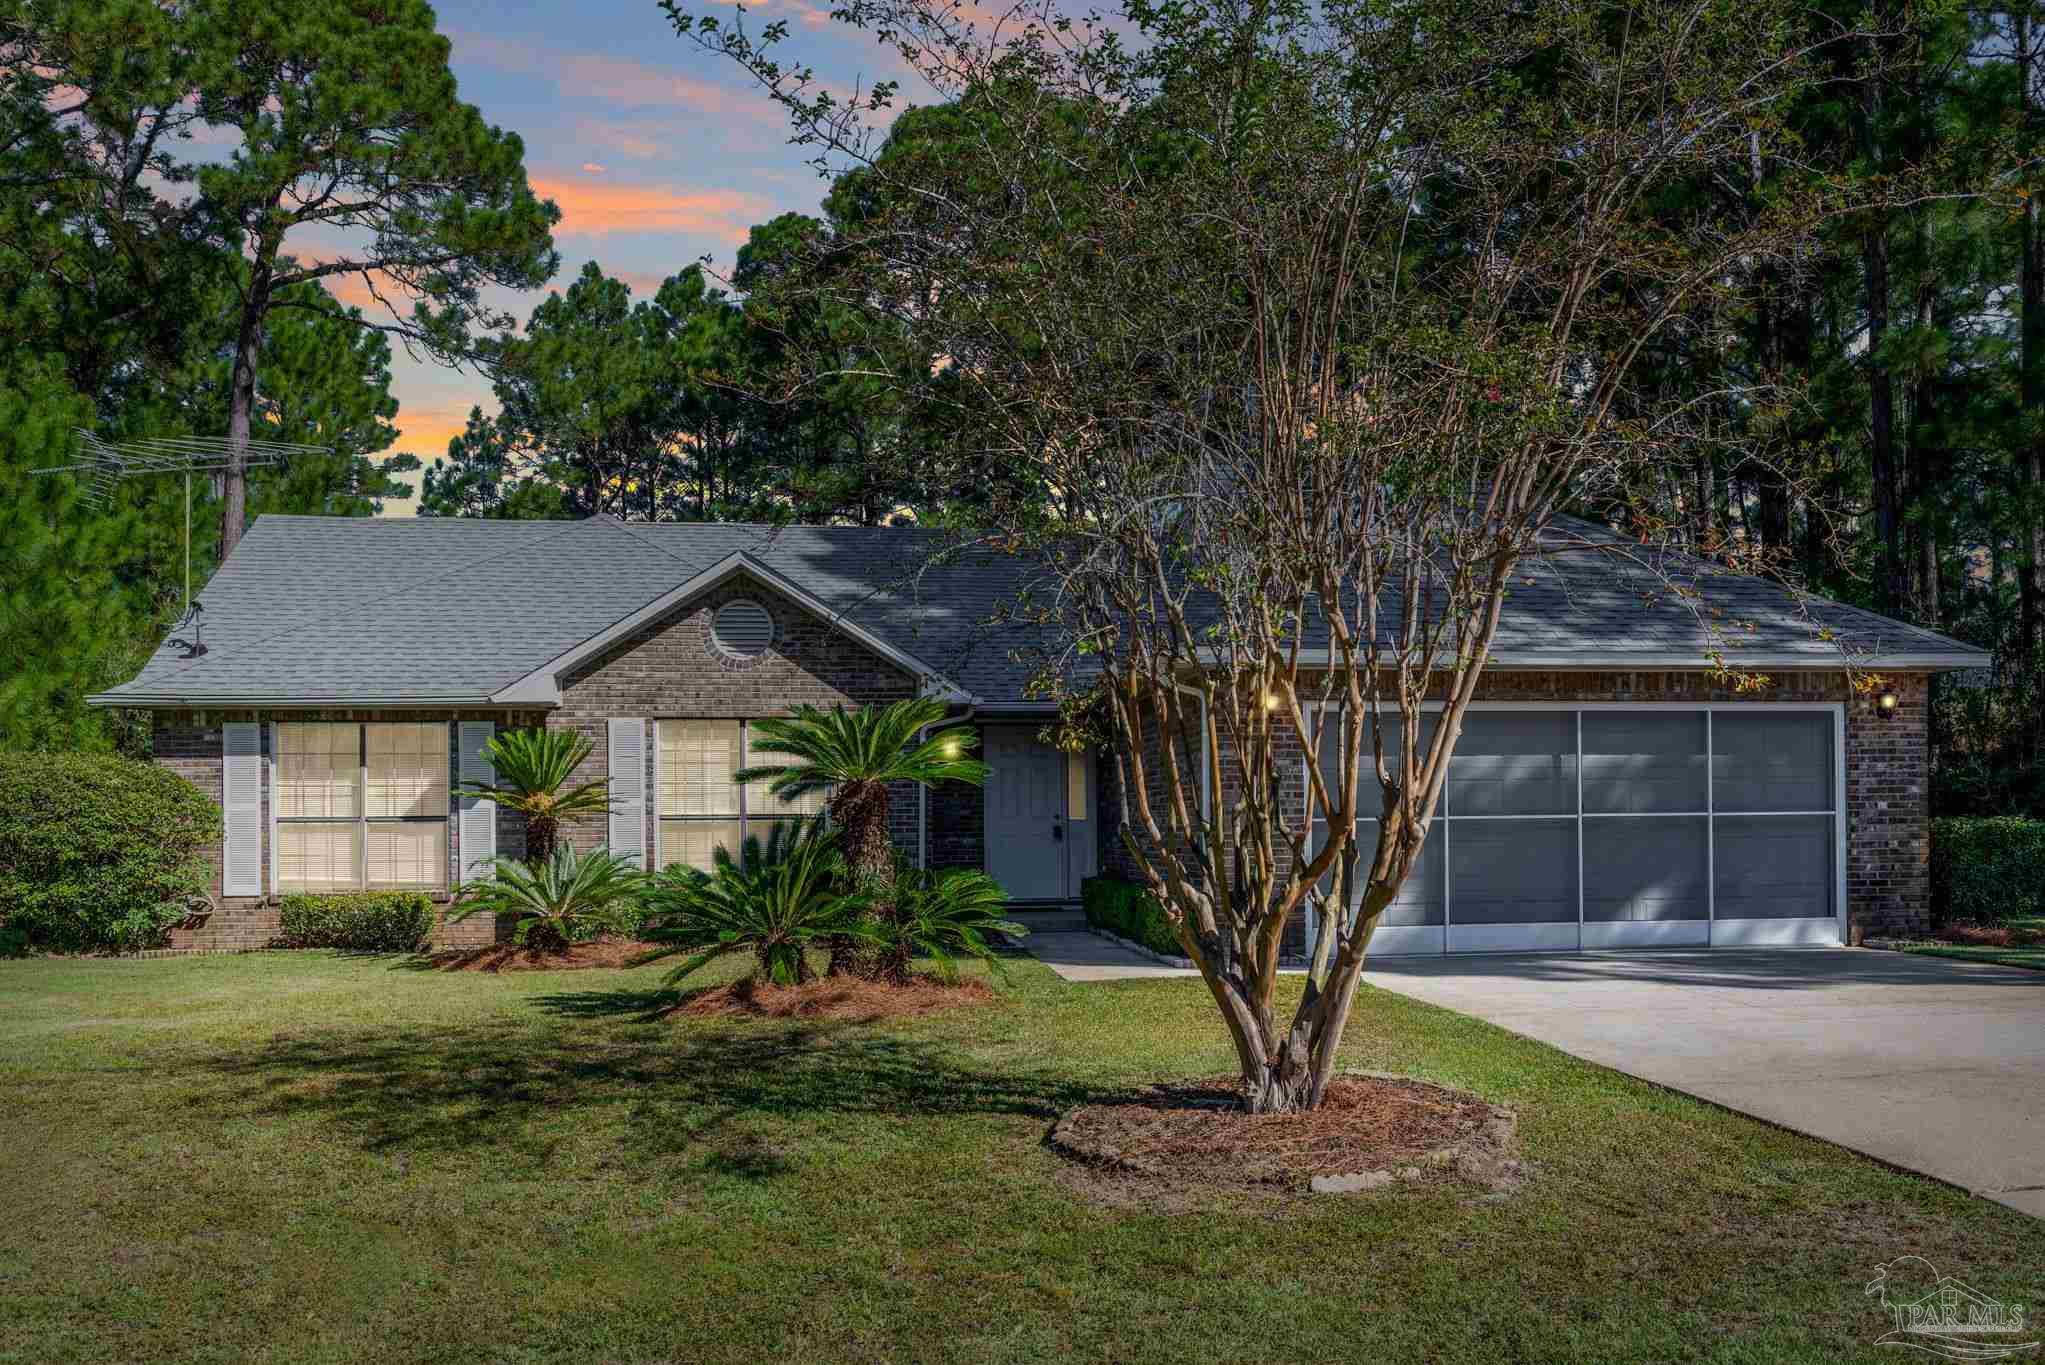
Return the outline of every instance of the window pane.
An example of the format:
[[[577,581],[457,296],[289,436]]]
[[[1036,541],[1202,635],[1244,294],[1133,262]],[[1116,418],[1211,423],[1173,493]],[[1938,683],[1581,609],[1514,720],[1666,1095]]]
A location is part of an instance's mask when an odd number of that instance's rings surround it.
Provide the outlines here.
[[[365,726],[366,815],[372,816],[400,816],[445,817],[448,812],[448,735],[445,723],[373,723]]]
[[[1583,796],[1586,813],[1700,811],[1706,810],[1706,714],[1702,712],[1632,712],[1586,711],[1582,714]]]
[[[1453,816],[1555,814],[1576,812],[1576,716],[1568,711],[1468,711],[1450,764],[1448,813]],[[1573,906],[1568,919],[1576,919]]]
[[[368,883],[372,886],[444,886],[447,875],[446,823],[439,821],[409,821],[405,822],[373,822],[368,825]]]
[[[740,842],[738,821],[707,821],[663,819],[661,823],[659,855],[663,866],[681,865],[708,870],[713,866],[713,852],[720,845],[737,854]]]
[[[1704,817],[1635,819],[1586,819],[1584,830],[1583,876],[1585,921],[1632,921],[1705,920],[1711,917],[1708,895],[1708,822]]]
[[[1718,818],[1715,823],[1715,916],[1719,919],[1794,917],[1829,917],[1834,914],[1833,893],[1835,879],[1833,816]]]
[[[279,882],[283,888],[309,890],[351,888],[359,885],[358,835],[361,827],[355,821],[335,823],[284,823],[277,826]]]
[[[783,815],[808,815],[822,812],[828,799],[828,790],[822,790],[787,799],[771,793],[767,781],[749,784],[746,794],[749,814],[776,816]],[[789,766],[798,762],[791,755],[761,751],[749,747],[759,734],[749,726],[747,732],[749,748],[747,766]]]
[[[660,760],[660,814],[665,815],[722,815],[736,817],[739,812],[739,792],[731,777],[742,765],[740,758],[740,725],[738,721],[664,720],[659,724]]]
[[[1541,819],[1537,820],[1452,820],[1446,823],[1448,864],[1450,872],[1450,915],[1455,924],[1575,923],[1578,918],[1576,821]]]
[[[1072,822],[1084,822],[1090,818],[1090,806],[1087,787],[1087,756],[1083,753],[1069,751],[1066,755],[1067,773],[1067,817]]]
[[[307,817],[351,817],[358,814],[357,795],[360,776],[359,727],[353,723],[334,724],[290,722],[277,725],[277,816],[284,819]]]
[[[1828,712],[1742,712],[1720,710],[1713,712],[1713,802],[1716,811],[1822,811],[1833,809],[1833,715]]]

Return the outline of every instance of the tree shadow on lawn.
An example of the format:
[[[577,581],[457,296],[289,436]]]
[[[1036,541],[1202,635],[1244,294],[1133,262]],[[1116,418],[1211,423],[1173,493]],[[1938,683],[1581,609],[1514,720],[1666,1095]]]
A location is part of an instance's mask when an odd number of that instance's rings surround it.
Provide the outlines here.
[[[748,1021],[734,1026],[679,1029],[663,1024],[558,1032],[522,1028],[282,1037],[259,1049],[218,1058],[201,1068],[226,1083],[225,1091],[193,1101],[208,1116],[230,1124],[253,1115],[334,1125],[366,1151],[452,1152],[493,1148],[543,1161],[545,1149],[560,1141],[616,1129],[618,1143],[637,1154],[681,1156],[763,1174],[772,1168],[748,1157],[756,1129],[825,1124],[834,1116],[933,1118],[973,1115],[1024,1117],[1048,1124],[1062,1111],[1101,1097],[1098,1088],[1027,1072],[996,1072],[964,1064],[952,1048],[856,1025]]]

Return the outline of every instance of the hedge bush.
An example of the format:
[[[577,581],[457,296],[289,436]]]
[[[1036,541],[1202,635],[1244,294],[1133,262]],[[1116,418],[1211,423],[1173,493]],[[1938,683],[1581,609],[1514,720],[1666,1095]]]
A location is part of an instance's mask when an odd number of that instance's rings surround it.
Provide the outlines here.
[[[2045,915],[2045,821],[2012,817],[1954,817],[1932,820],[1931,888],[1933,921],[1939,925],[1957,922],[2001,923],[2013,919]]]
[[[157,765],[109,755],[70,753],[0,753],[0,928],[7,940],[30,949],[72,952],[143,949],[162,945],[169,930],[208,895],[215,873],[205,850],[220,838],[220,809],[188,781]]]
[[[1169,956],[1184,956],[1185,951],[1150,892],[1140,885],[1114,877],[1096,876],[1082,881],[1082,906],[1089,924]]]
[[[415,892],[306,893],[286,895],[281,902],[279,946],[298,948],[329,948],[368,952],[410,952],[429,941],[435,922],[434,908],[427,894]]]

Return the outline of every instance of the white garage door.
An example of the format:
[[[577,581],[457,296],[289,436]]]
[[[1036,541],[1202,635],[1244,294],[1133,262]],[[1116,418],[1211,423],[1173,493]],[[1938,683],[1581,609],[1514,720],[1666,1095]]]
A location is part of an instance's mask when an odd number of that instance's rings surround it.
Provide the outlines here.
[[[1373,936],[1373,955],[1619,947],[1838,943],[1843,922],[1840,748],[1843,711],[1840,706],[1529,706],[1498,704],[1468,711],[1440,811],[1420,862]],[[1357,835],[1368,847],[1376,838],[1375,821],[1363,821]],[[1336,743],[1332,725],[1322,741],[1331,769]]]

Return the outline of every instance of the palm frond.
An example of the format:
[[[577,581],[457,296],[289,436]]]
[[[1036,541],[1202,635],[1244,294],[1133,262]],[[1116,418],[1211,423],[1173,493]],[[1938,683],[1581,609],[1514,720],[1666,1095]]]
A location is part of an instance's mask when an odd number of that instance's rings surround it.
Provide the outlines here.
[[[785,756],[794,762],[750,766],[734,775],[740,783],[765,782],[774,794],[792,798],[837,785],[858,783],[984,781],[987,765],[967,756],[978,741],[970,727],[952,726],[919,738],[920,732],[945,720],[946,704],[933,698],[913,698],[883,706],[857,709],[800,707],[790,716],[752,722],[752,751]]]
[[[536,937],[557,948],[592,930],[613,930],[625,926],[627,908],[635,908],[648,879],[630,858],[617,856],[602,848],[584,854],[564,844],[545,862],[533,866],[507,856],[491,859],[492,877],[463,887],[446,918],[455,923],[479,913],[490,913],[514,919],[513,941],[524,945]]]
[[[688,959],[668,975],[669,983],[679,982],[719,956],[746,950],[754,955],[757,975],[778,984],[798,984],[808,979],[807,953],[829,936],[869,937],[862,901],[836,892],[845,870],[835,834],[811,820],[778,827],[764,844],[758,837],[748,838],[736,854],[720,845],[709,870],[671,867],[656,875],[648,898],[652,912],[640,935],[659,946],[638,960],[645,963],[688,953]]]

